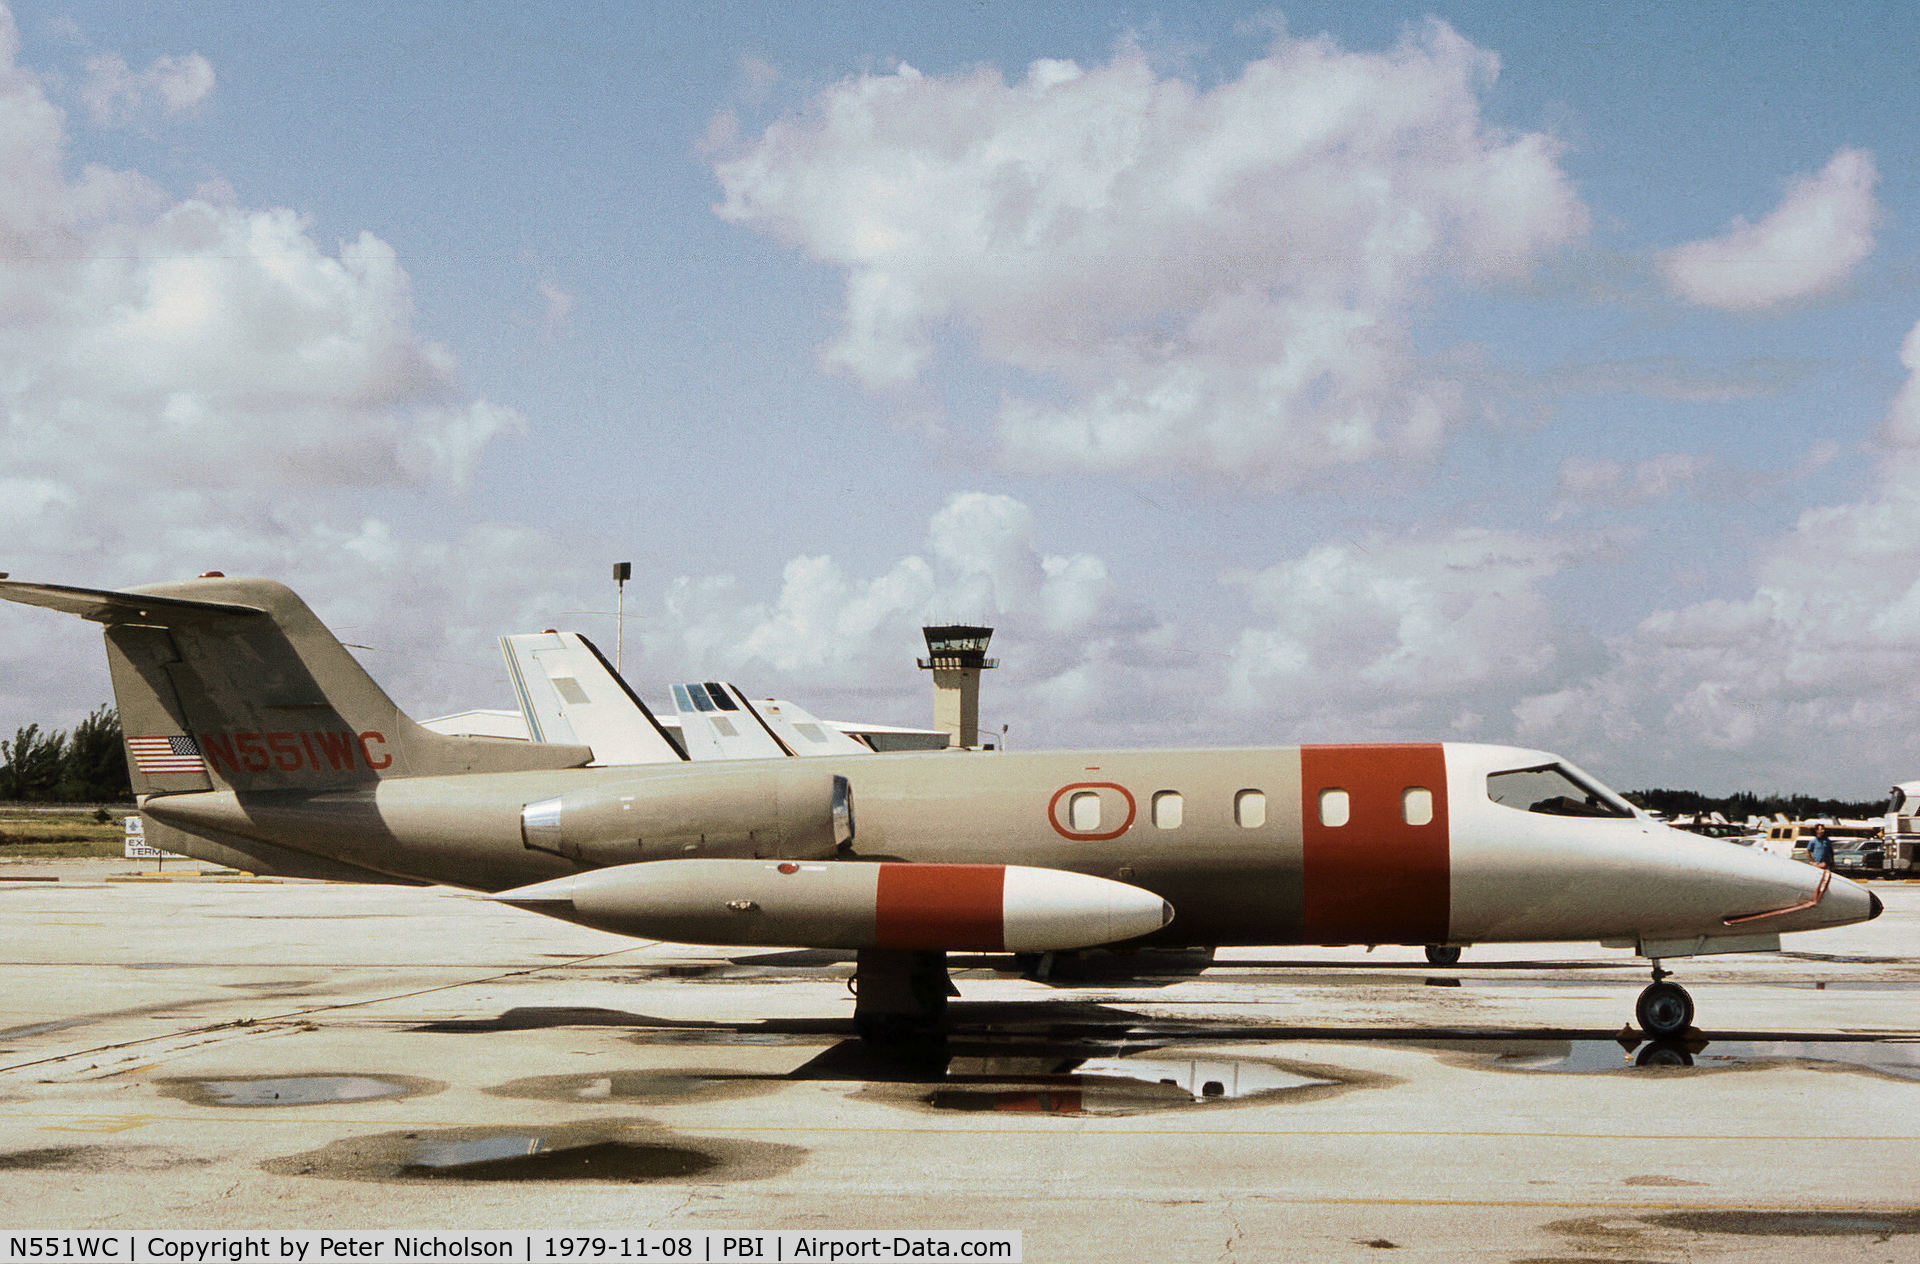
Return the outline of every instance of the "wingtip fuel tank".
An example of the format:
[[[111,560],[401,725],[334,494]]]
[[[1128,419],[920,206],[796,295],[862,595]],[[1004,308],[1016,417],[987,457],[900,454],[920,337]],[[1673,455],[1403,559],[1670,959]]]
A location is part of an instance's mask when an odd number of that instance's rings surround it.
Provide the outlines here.
[[[1173,907],[1160,896],[1129,884],[1080,873],[1023,866],[841,861],[820,862],[695,859],[630,864],[597,869],[492,895],[489,899],[617,933],[681,942],[851,949],[959,950],[1030,952],[1065,951],[1135,939],[1159,931],[1173,919]]]

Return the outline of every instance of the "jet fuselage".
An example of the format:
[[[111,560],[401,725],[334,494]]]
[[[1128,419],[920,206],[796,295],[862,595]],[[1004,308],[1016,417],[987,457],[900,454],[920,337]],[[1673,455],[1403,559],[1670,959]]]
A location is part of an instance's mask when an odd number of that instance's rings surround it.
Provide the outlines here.
[[[1873,912],[1867,891],[1839,878],[1809,907],[1749,924],[1728,921],[1812,901],[1822,874],[1809,866],[1667,828],[1625,807],[1585,775],[1541,751],[1451,743],[1140,751],[868,755],[843,761],[743,761],[690,773],[685,765],[411,777],[340,791],[224,791],[150,796],[143,807],[153,822],[245,847],[251,840],[401,878],[497,891],[615,865],[698,858],[820,859],[1024,866],[1101,876],[1155,893],[1173,906],[1175,917],[1152,941],[1196,945],[1439,943],[1564,940],[1674,945],[1696,936],[1753,947],[1752,937],[1863,919]],[[1513,778],[1570,778],[1583,797],[1501,803],[1491,797]],[[830,835],[832,780],[850,792],[850,839]],[[759,805],[728,826],[700,803]]]

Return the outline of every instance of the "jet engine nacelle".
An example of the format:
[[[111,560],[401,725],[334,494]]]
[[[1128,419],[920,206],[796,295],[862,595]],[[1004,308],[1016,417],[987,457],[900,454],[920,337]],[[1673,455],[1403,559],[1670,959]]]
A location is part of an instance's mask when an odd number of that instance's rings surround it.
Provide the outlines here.
[[[770,761],[722,771],[706,767],[698,774],[658,776],[584,789],[526,804],[521,813],[521,836],[526,847],[597,866],[686,858],[817,859],[831,856],[853,841],[854,825],[850,786],[845,777],[784,761]]]

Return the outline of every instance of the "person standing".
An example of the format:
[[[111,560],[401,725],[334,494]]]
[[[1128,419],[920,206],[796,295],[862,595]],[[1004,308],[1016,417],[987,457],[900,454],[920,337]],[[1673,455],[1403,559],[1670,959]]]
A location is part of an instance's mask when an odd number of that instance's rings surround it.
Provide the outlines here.
[[[1831,869],[1833,858],[1833,846],[1825,825],[1816,825],[1813,836],[1808,845],[1807,853],[1809,863],[1823,869]]]

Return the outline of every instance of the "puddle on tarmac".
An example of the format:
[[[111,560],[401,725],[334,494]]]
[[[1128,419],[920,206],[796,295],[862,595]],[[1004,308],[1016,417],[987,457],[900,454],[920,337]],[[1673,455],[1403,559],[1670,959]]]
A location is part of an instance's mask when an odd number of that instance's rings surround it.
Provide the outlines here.
[[[700,1151],[684,1147],[603,1141],[551,1148],[544,1133],[505,1133],[463,1140],[418,1142],[411,1161],[402,1167],[401,1175],[486,1181],[565,1180],[633,1182],[699,1175],[718,1165],[716,1159]]]
[[[703,1183],[780,1175],[798,1165],[807,1152],[799,1147],[732,1139],[684,1138],[641,1120],[613,1120],[594,1123],[507,1129],[472,1128],[392,1133],[339,1140],[312,1152],[268,1161],[262,1169],[277,1174],[354,1180],[423,1181],[642,1183],[699,1177]]]
[[[526,1078],[484,1090],[492,1096],[560,1102],[612,1102],[663,1105],[742,1098],[770,1092],[776,1081],[758,1075],[714,1073],[682,1069],[666,1069]]]
[[[1644,1223],[1688,1232],[1773,1237],[1830,1237],[1853,1236],[1872,1237],[1882,1242],[1894,1236],[1920,1234],[1920,1210],[1868,1211],[1815,1210],[1801,1211],[1776,1211],[1733,1209],[1684,1211],[1641,1217]]]
[[[1231,1056],[1227,1052],[1170,1047],[1107,1055],[1039,1046],[985,1053],[971,1052],[933,1062],[901,1063],[893,1076],[871,1075],[863,1092],[897,1103],[908,1103],[944,1111],[1113,1116],[1207,1107],[1223,1103],[1319,1100],[1358,1087],[1392,1082],[1388,1077],[1307,1063]],[[849,1060],[830,1051],[815,1062]],[[803,1068],[795,1078],[818,1078]]]
[[[1905,1080],[1920,1080],[1920,1041],[1860,1039],[1770,1041],[1693,1039],[1644,1042],[1629,1040],[1569,1040],[1456,1041],[1423,1045],[1427,1049],[1470,1059],[1470,1064],[1517,1072],[1576,1073],[1613,1072],[1636,1068],[1693,1068],[1701,1070],[1722,1070],[1770,1065],[1797,1064],[1870,1072]]]
[[[173,1078],[159,1082],[162,1094],[206,1106],[237,1107],[279,1107],[330,1104],[421,1096],[441,1092],[445,1084],[413,1077],[340,1074],[309,1074],[289,1076],[245,1076],[221,1078]]]

